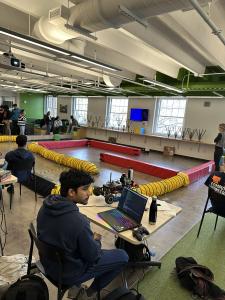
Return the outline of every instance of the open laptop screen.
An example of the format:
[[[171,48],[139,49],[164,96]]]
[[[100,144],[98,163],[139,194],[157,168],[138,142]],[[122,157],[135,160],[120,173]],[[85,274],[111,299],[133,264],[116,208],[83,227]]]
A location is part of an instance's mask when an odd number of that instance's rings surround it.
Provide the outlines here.
[[[121,201],[119,202],[118,209],[122,210],[123,212],[132,218],[139,224],[141,223],[141,221],[145,208],[147,202],[147,198],[144,196],[130,189],[126,188],[124,188],[124,189],[121,196]]]

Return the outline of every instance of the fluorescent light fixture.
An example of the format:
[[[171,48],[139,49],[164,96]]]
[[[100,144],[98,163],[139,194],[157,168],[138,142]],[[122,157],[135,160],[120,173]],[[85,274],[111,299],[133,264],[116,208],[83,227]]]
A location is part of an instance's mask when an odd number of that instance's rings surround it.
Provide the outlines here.
[[[183,93],[183,90],[179,89],[163,83],[153,80],[147,79],[143,79],[144,82],[146,82],[162,87],[166,88],[166,89],[174,91],[178,93]]]
[[[58,47],[52,46],[42,41],[40,41],[32,37],[20,34],[4,28],[0,27],[0,34],[2,34],[16,39],[42,48],[64,55],[70,55],[70,52],[64,50]]]
[[[7,29],[2,27],[0,27],[0,34],[2,34],[16,39],[25,42],[45,49],[53,52],[67,56],[69,58],[75,58],[78,60],[86,62],[112,71],[121,71],[119,68],[113,67],[107,64],[96,61],[93,59],[68,51],[56,46],[51,45],[45,42],[39,40],[32,37],[21,34]]]

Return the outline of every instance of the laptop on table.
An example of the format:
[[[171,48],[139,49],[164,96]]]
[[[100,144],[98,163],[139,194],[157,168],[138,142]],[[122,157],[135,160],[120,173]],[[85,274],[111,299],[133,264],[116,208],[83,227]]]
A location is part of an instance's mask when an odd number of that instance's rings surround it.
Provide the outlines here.
[[[125,187],[122,192],[120,201],[117,208],[102,212],[98,213],[99,216],[116,231],[119,232],[125,231],[140,226],[143,215],[147,201],[146,197],[132,190]]]

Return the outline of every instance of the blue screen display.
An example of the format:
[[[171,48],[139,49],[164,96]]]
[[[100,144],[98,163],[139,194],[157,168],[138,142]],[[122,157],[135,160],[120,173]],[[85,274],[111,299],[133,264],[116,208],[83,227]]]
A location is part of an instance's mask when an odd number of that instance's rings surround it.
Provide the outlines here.
[[[131,108],[130,115],[130,120],[135,121],[148,121],[148,109],[136,108]]]

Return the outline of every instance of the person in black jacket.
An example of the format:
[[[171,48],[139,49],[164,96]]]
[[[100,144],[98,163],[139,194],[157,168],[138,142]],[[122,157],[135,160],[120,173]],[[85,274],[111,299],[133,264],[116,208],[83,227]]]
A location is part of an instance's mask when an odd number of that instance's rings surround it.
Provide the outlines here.
[[[86,205],[92,190],[91,184],[93,183],[93,178],[88,174],[82,171],[70,170],[69,171],[61,173],[60,178],[61,187],[60,191],[60,195],[51,195],[46,198],[38,214],[37,221],[37,232],[38,238],[42,241],[60,248],[64,250],[66,259],[64,260],[63,284],[71,286],[75,284],[78,288],[84,282],[92,278],[96,278],[88,289],[81,288],[76,299],[91,299],[92,295],[99,289],[103,288],[111,282],[122,270],[128,261],[128,257],[125,251],[120,249],[104,250],[101,249],[101,236],[91,231],[89,221],[86,216],[80,213],[77,204],[81,204]],[[49,260],[42,258],[42,263],[46,272],[53,280],[57,280],[57,271],[58,265]]]
[[[219,132],[217,136],[214,140],[215,146],[214,157],[215,167],[215,171],[220,171],[220,160],[223,154],[223,153],[225,146],[225,125],[224,123],[220,123],[222,124],[219,124]]]
[[[22,183],[28,180],[28,179],[31,175],[31,168],[28,170],[27,168],[22,169],[21,166],[25,166],[28,164],[33,167],[35,163],[35,159],[33,155],[30,151],[26,149],[27,141],[27,136],[25,135],[18,135],[16,139],[16,142],[18,146],[18,148],[14,150],[7,152],[5,156],[5,161],[7,165],[8,166],[6,166],[8,170],[11,170],[12,174],[18,178],[18,182]],[[12,192],[14,192],[13,185],[12,185],[8,187],[7,191],[11,193]]]

